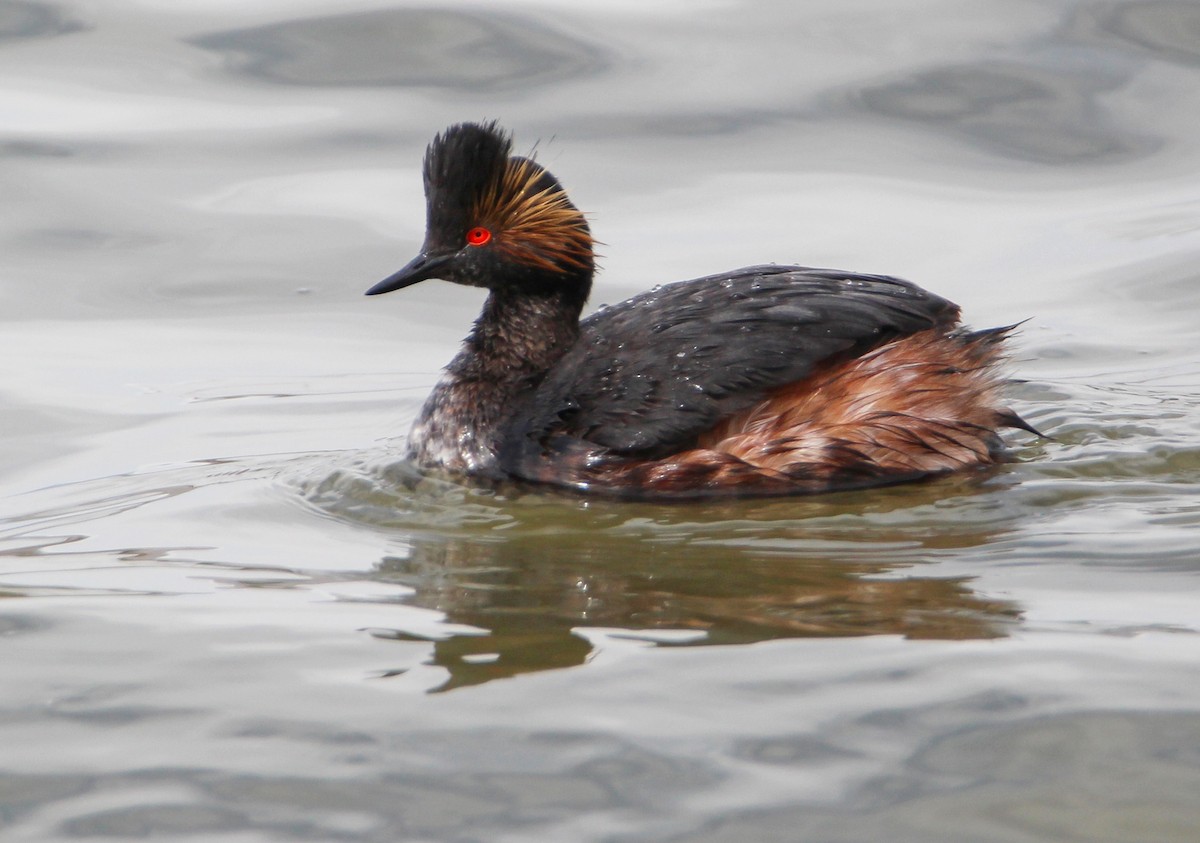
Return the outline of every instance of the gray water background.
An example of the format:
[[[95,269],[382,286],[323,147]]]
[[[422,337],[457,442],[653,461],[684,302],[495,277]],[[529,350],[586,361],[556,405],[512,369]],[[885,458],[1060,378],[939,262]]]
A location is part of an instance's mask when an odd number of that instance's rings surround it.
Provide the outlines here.
[[[0,840],[447,841],[1196,841],[1200,836],[1200,160],[1200,4],[1193,2],[759,2],[388,3],[381,2],[0,2]],[[376,300],[360,293],[413,255],[423,235],[419,158],[432,133],[455,121],[498,117],[562,179],[603,243],[595,306],[661,283],[769,260],[901,274],[957,301],[976,327],[1027,320],[1015,348],[1013,406],[1054,438],[1013,437],[1018,463],[981,476],[814,499],[662,507],[490,495],[421,479],[399,460],[408,423],[477,311],[480,293],[433,282]]]

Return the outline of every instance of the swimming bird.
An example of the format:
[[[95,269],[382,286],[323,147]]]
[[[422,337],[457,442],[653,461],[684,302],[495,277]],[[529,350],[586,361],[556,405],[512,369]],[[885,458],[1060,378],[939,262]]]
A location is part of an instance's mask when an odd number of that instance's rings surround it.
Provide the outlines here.
[[[408,455],[420,468],[485,482],[516,481],[611,497],[657,500],[812,493],[887,484],[998,463],[1006,454],[998,430],[1007,427],[1037,432],[1001,402],[1003,346],[1014,326],[972,331],[959,325],[960,307],[907,281],[888,276],[800,266],[758,265],[660,286],[580,320],[595,274],[594,243],[587,221],[552,174],[531,158],[513,154],[512,137],[494,122],[455,124],[433,138],[422,162],[428,221],[423,246],[412,262],[366,291],[375,296],[433,278],[489,290],[482,312],[415,420],[408,438]]]

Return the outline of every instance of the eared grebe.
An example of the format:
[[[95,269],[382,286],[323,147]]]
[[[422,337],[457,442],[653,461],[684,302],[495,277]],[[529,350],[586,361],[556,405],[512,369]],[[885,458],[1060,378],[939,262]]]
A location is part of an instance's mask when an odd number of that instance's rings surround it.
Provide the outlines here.
[[[423,162],[428,231],[417,258],[366,292],[376,296],[434,277],[490,290],[481,316],[422,409],[409,435],[409,456],[421,467],[484,479],[528,481],[612,496],[653,499],[807,493],[884,484],[997,462],[1004,453],[998,427],[1032,428],[998,402],[1003,380],[997,369],[1008,327],[970,332],[958,327],[959,307],[906,281],[884,276],[793,266],[756,266],[659,287],[579,320],[595,271],[590,227],[553,176],[531,159],[512,155],[512,138],[494,123],[453,125],[432,140]]]

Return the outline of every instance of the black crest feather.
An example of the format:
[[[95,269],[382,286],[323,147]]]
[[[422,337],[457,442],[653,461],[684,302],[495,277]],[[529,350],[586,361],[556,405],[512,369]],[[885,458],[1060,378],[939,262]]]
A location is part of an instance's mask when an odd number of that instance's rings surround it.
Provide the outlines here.
[[[512,149],[512,137],[493,121],[485,123],[465,123],[453,125],[435,137],[427,149],[424,161],[424,184],[427,202],[427,235],[431,241],[426,247],[447,247],[460,242],[464,232],[475,222],[470,217],[479,198],[493,192],[503,178]]]

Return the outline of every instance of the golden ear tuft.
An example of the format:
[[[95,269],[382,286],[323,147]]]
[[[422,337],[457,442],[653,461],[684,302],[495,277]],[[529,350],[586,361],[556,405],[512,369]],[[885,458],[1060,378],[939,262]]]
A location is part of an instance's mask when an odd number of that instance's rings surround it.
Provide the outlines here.
[[[573,206],[559,184],[539,165],[528,158],[510,158],[503,174],[483,195],[477,207],[477,220],[499,232],[494,245],[512,260],[549,271],[564,272],[570,268],[591,268],[593,258],[591,236],[584,216]]]

